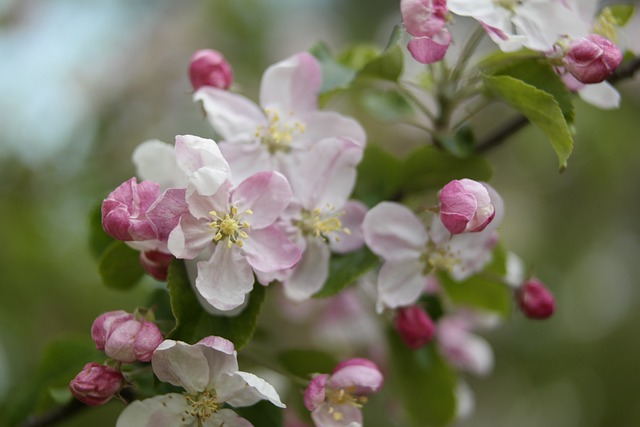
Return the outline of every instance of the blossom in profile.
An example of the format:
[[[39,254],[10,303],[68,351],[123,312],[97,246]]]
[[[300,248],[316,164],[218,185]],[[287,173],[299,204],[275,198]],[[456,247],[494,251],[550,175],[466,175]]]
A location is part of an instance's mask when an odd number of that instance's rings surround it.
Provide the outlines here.
[[[189,77],[194,90],[207,86],[223,89],[228,89],[233,82],[233,72],[231,66],[225,58],[222,53],[211,49],[204,49],[196,51],[192,56],[189,68]]]
[[[77,399],[89,406],[99,406],[109,401],[122,387],[124,379],[120,371],[114,368],[109,366],[92,362],[86,364],[80,373],[70,382],[69,387],[72,395]]]
[[[118,418],[116,427],[151,426],[160,426],[247,427],[251,427],[251,423],[237,414],[225,404],[235,407],[251,406],[261,400],[267,400],[279,407],[285,407],[273,386],[262,379],[250,373],[238,370],[237,355],[233,343],[221,337],[209,336],[192,345],[180,341],[166,340],[157,348],[152,357],[153,371],[159,380],[183,388],[184,392],[161,395],[129,404]]]
[[[383,383],[383,376],[378,367],[370,360],[359,358],[354,358],[339,363],[331,374],[319,374],[314,377],[304,393],[304,404],[310,412],[316,427],[359,427],[363,425],[361,407],[368,401],[368,396],[380,390]]]
[[[492,221],[495,216],[495,209],[493,205],[486,185],[476,181],[468,179],[452,180],[443,187],[439,193],[439,199],[440,219],[447,229],[452,234],[458,234],[468,232],[478,232],[483,230]]]
[[[439,61],[443,58],[447,51],[452,39],[450,33],[446,28],[447,16],[448,12],[446,0],[401,0],[400,5],[403,23],[408,33],[413,37],[408,44],[408,49],[414,59],[419,62],[425,64],[430,64]]]
[[[252,174],[263,171],[279,171],[292,182],[295,178],[289,174],[289,167],[297,163],[299,156],[303,155],[310,146],[324,138],[343,137],[352,139],[355,143],[364,146],[366,137],[363,129],[357,121],[335,112],[318,110],[318,95],[322,82],[322,73],[318,60],[308,53],[301,52],[268,68],[262,77],[259,106],[244,96],[213,87],[202,87],[194,93],[194,100],[200,101],[213,128],[221,138],[219,145],[224,156],[231,166],[233,173],[231,179],[233,184],[237,185]]]

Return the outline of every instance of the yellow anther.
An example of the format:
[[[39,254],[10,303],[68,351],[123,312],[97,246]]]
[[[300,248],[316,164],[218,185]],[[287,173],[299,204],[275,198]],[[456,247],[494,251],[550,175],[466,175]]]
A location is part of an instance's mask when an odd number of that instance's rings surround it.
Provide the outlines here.
[[[250,209],[246,209],[245,212],[246,213],[250,215],[253,215],[254,212]]]

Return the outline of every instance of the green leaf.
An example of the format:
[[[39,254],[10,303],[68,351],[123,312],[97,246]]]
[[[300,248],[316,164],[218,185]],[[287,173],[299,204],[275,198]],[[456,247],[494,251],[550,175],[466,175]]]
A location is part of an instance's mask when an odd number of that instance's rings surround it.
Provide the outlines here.
[[[446,294],[454,304],[467,306],[489,311],[494,312],[505,318],[509,317],[512,312],[513,297],[511,289],[503,283],[503,278],[506,273],[506,252],[503,248],[499,247],[494,250],[492,261],[482,272],[463,281],[456,281],[450,277],[447,273],[442,272],[438,275],[442,286]]]
[[[370,114],[386,122],[397,122],[412,116],[415,113],[413,107],[399,91],[395,89],[383,89],[375,87],[369,87],[360,92],[360,103]]]
[[[475,137],[470,127],[466,125],[462,125],[454,134],[448,134],[440,136],[439,139],[440,144],[444,147],[446,151],[458,158],[465,158],[470,156],[474,153],[475,145]]]
[[[432,146],[423,146],[416,150],[408,156],[402,168],[403,174],[403,181],[402,188],[408,192],[416,192],[440,188],[453,179],[467,178],[482,181],[488,181],[492,174],[491,164],[481,155],[472,155],[465,158],[459,158],[449,153]]]
[[[69,396],[64,393],[64,389],[68,390],[68,384],[82,369],[85,364],[94,361],[104,359],[104,354],[96,349],[94,343],[86,337],[62,339],[51,343],[45,349],[34,375],[30,378],[25,380],[19,390],[9,396],[6,407],[8,411],[0,420],[7,420],[7,425],[17,425],[30,414],[41,413],[59,404],[58,400]]]
[[[265,287],[257,284],[249,296],[249,302],[241,313],[234,317],[211,315],[203,309],[191,285],[183,260],[176,259],[170,265],[167,285],[169,290],[172,311],[176,321],[176,325],[166,338],[177,339],[190,343],[194,343],[207,336],[214,335],[226,338],[233,342],[237,351],[243,347],[251,338],[254,333],[260,309],[266,293]]]
[[[495,72],[495,75],[501,75],[510,76],[516,79],[524,82],[553,96],[557,102],[564,116],[568,123],[573,123],[575,116],[573,101],[575,97],[568,89],[560,77],[546,60],[526,59],[501,68]]]
[[[622,27],[626,25],[634,14],[635,8],[634,4],[618,4],[607,7],[600,13],[604,15],[609,15],[612,19],[612,23],[618,27]]]
[[[102,222],[101,203],[91,209],[89,216],[89,248],[91,254],[97,261],[111,243],[112,244],[115,240],[105,232],[102,226]]]
[[[337,57],[337,61],[341,64],[353,70],[360,70],[368,63],[380,54],[380,50],[376,46],[369,44],[357,44],[344,49]]]
[[[340,63],[334,58],[326,44],[322,43],[318,43],[310,49],[310,53],[318,59],[322,70],[323,79],[320,91],[321,96],[347,88],[356,74],[356,71]]]
[[[244,418],[250,421],[254,427],[281,427],[284,425],[283,414],[283,410],[275,406],[271,403],[265,400],[263,400],[254,405],[247,407],[234,408],[234,411]]]
[[[346,287],[353,283],[377,264],[378,260],[377,256],[365,247],[357,251],[343,255],[333,255],[330,262],[330,270],[329,277],[324,286],[318,293],[314,295],[314,298],[322,298],[334,296]]]
[[[408,414],[410,425],[416,427],[441,427],[449,425],[456,416],[456,389],[458,380],[457,375],[453,368],[447,364],[432,343],[417,350],[411,350],[403,342],[395,330],[388,330],[388,340],[390,345],[391,383],[398,402],[402,403]]]
[[[139,252],[131,248],[121,241],[113,241],[103,253],[99,260],[98,270],[104,284],[108,287],[115,289],[126,290],[131,288],[138,283],[145,273],[139,259]]]
[[[311,350],[293,349],[281,352],[276,356],[281,365],[290,373],[301,378],[308,378],[312,375],[318,373],[331,373],[338,363],[338,360],[333,356],[327,353],[317,350]]]
[[[371,207],[380,202],[392,198],[398,192],[402,183],[403,165],[401,161],[397,158],[377,145],[369,143],[365,149],[363,158],[357,168],[358,174],[358,178],[354,190],[353,197],[364,202],[366,204]]]
[[[567,160],[573,150],[573,140],[560,106],[553,96],[529,84],[509,76],[485,76],[484,81],[486,89],[490,95],[501,99],[523,114],[528,120],[542,130],[550,141],[557,155],[561,169],[566,168]]]
[[[357,74],[356,79],[372,78],[392,81],[397,82],[402,73],[404,56],[402,48],[399,43],[402,31],[400,27],[395,27],[388,44],[384,51],[379,55],[364,65]]]

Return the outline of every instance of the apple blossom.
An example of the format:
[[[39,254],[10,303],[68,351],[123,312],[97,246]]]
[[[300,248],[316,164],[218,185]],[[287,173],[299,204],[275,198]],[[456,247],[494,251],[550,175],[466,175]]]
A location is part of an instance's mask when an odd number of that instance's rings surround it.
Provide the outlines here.
[[[364,147],[366,137],[363,128],[354,120],[334,112],[318,111],[318,94],[322,81],[322,76],[319,62],[308,53],[302,52],[269,67],[263,75],[260,93],[260,107],[245,97],[223,90],[210,87],[202,87],[194,95],[195,101],[201,101],[208,118],[215,131],[221,137],[220,148],[233,170],[232,182],[235,186],[254,173],[264,171],[278,171],[291,181],[295,179],[289,174],[289,167],[298,161],[298,156],[319,140],[329,137],[347,137]]]
[[[251,406],[261,400],[267,400],[279,407],[285,407],[273,386],[262,379],[250,373],[238,370],[237,355],[232,342],[220,337],[209,336],[192,345],[180,341],[166,340],[153,352],[152,363],[153,371],[159,380],[183,388],[185,393],[170,393],[131,403],[120,415],[116,427],[144,426],[148,427],[165,426],[242,427],[250,427],[251,423],[223,405],[228,404],[235,407]]]
[[[467,232],[477,232],[482,231],[493,219],[496,213],[488,191],[484,184],[468,179],[452,180],[443,187],[439,194],[440,219],[447,229],[452,234],[457,234]]]
[[[254,283],[254,272],[273,272],[291,267],[297,263],[301,254],[298,248],[275,223],[291,200],[291,189],[285,177],[276,172],[261,172],[251,176],[234,188],[227,184],[210,196],[205,185],[201,189],[205,194],[194,193],[188,203],[188,211],[180,217],[178,225],[171,232],[168,239],[168,248],[173,255],[180,259],[209,258],[197,263],[197,275],[195,286],[200,295],[212,306],[220,310],[231,310],[243,304],[246,294],[250,292]]]
[[[596,34],[591,34],[586,37],[579,38],[572,41],[569,46],[563,61],[567,71],[577,79],[581,83],[589,84],[600,83],[609,77],[616,69],[622,61],[622,52],[615,44],[603,36]]]
[[[354,358],[339,363],[330,375],[326,374],[319,374],[314,377],[304,393],[304,403],[308,410],[312,411],[311,415],[316,427],[355,427],[362,426],[362,416],[360,408],[368,399],[369,395],[378,391],[382,387],[383,377],[378,367],[370,360],[359,358]]]
[[[545,319],[551,316],[555,310],[555,301],[553,296],[549,290],[545,287],[543,283],[533,277],[524,283],[517,292],[517,301],[520,308],[526,317],[533,319]]]
[[[140,262],[146,272],[155,279],[161,281],[166,281],[168,276],[168,269],[171,262],[174,258],[171,254],[156,250],[150,250],[140,252]]]
[[[131,363],[138,361],[149,362],[153,352],[163,339],[162,335],[155,323],[137,319],[135,315],[119,310],[105,313],[96,318],[92,326],[91,333],[97,349],[104,350],[107,356],[122,362]]]
[[[427,312],[418,305],[413,305],[406,307],[402,307],[397,310],[394,322],[396,329],[408,347],[413,349],[417,349],[428,343],[433,337],[435,333],[435,324]]]
[[[223,89],[228,89],[231,85],[233,81],[233,75],[232,68],[221,53],[215,50],[208,49],[199,50],[193,54],[189,68],[189,75],[194,91],[204,86],[208,86]]]
[[[69,384],[69,389],[74,397],[89,406],[98,406],[107,402],[121,389],[124,379],[120,371],[109,366],[92,362],[86,364],[82,370]]]
[[[485,375],[489,373],[493,367],[493,352],[486,340],[470,332],[473,325],[469,318],[461,315],[449,315],[438,320],[436,334],[438,347],[445,358],[456,368],[478,375]]]

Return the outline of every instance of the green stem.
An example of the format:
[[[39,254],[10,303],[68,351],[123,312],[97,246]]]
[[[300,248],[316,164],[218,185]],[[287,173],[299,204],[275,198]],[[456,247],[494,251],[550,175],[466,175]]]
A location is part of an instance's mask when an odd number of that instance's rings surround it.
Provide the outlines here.
[[[436,116],[410,89],[406,87],[406,82],[405,84],[398,82],[397,84],[398,90],[412,102],[433,122],[436,120]]]
[[[458,82],[464,71],[469,60],[479,45],[482,40],[485,33],[484,29],[479,25],[469,37],[458,59],[458,61],[454,67],[451,73],[451,81]]]

